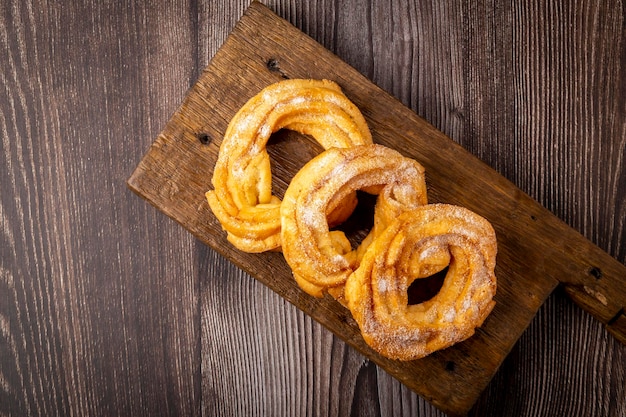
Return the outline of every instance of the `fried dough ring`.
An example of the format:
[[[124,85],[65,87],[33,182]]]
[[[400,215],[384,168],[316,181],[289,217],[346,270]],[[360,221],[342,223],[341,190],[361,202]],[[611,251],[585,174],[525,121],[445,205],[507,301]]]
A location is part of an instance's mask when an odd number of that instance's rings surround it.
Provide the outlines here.
[[[488,221],[465,208],[442,204],[434,204],[420,207],[401,215],[382,233],[376,237],[365,253],[358,269],[348,278],[345,288],[345,298],[353,316],[358,323],[365,341],[374,349],[383,355],[392,359],[409,360],[420,358],[471,337],[495,305],[496,280],[494,271],[497,248],[495,233]],[[407,289],[415,279],[424,278],[444,268],[449,264],[449,268],[442,287],[438,294],[428,301],[414,305],[408,305]]]
[[[248,252],[261,252],[280,248],[280,199],[272,194],[272,177],[269,156],[265,147],[272,133],[283,128],[310,135],[324,148],[353,146],[372,142],[370,131],[359,109],[341,92],[341,88],[334,82],[326,80],[300,80],[296,79],[278,82],[267,87],[247,102],[232,119],[222,142],[212,181],[214,189],[206,193],[209,206],[227,233],[228,240],[238,249]],[[333,213],[329,213],[331,221],[340,222],[349,216],[356,205],[356,195],[346,199]]]
[[[419,163],[387,147],[372,144],[343,149],[331,149],[323,152],[306,164],[294,177],[285,194],[281,208],[283,253],[294,274],[296,281],[303,290],[313,296],[321,297],[326,290],[337,299],[341,297],[345,281],[358,265],[361,254],[370,242],[394,219],[403,212],[427,203],[424,169]],[[330,231],[325,214],[346,197],[357,190],[362,190],[378,195],[375,209],[373,229],[355,251],[342,231]]]
[[[227,233],[229,241],[240,250],[248,252],[261,252],[280,248],[280,199],[272,194],[272,177],[269,156],[265,147],[272,133],[281,129],[288,129],[312,136],[323,148],[351,146],[372,143],[372,138],[366,122],[358,108],[344,94],[336,83],[326,80],[301,80],[295,79],[278,82],[267,87],[247,102],[231,120],[221,145],[212,180],[214,189],[206,193],[209,206]],[[329,213],[330,221],[340,222],[349,216],[356,205],[356,195],[346,198],[334,213]]]
[[[270,159],[265,147],[272,133],[283,128],[312,136],[325,149],[336,147],[347,147],[372,143],[370,131],[360,111],[343,93],[336,83],[326,80],[304,80],[292,79],[270,85],[248,101],[237,113],[229,124],[222,143],[212,179],[214,190],[206,193],[208,203],[228,235],[228,240],[238,249],[248,252],[261,252],[280,248],[280,199],[272,194]],[[337,205],[335,213],[329,213],[332,221],[339,222],[348,217],[356,205],[356,195],[347,197],[341,205]]]

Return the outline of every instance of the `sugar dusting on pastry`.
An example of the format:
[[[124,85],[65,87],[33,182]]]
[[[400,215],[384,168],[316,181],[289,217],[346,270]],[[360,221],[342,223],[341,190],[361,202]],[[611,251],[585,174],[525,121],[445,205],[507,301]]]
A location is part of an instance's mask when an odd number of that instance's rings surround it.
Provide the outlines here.
[[[281,81],[265,88],[246,102],[231,120],[223,140],[212,180],[214,188],[206,193],[207,202],[227,233],[228,241],[242,251],[251,252],[281,250],[297,282],[305,292],[320,298],[326,291],[347,307],[358,324],[365,341],[378,353],[391,359],[408,360],[418,359],[471,337],[493,309],[497,284],[494,272],[497,248],[495,233],[488,221],[466,208],[444,204],[428,204],[424,169],[418,162],[382,145],[374,145],[367,123],[357,106],[346,97],[336,83],[326,80],[295,80]],[[271,171],[265,147],[272,133],[281,127],[310,135],[326,150],[303,166],[289,184],[282,202],[271,194]],[[377,195],[374,226],[363,243],[354,251],[342,231],[329,232],[328,218],[337,210],[340,221],[347,219],[356,204],[356,190],[361,190]],[[417,275],[426,275],[442,269],[449,262],[450,267],[439,293],[428,301],[408,306],[407,287]],[[263,196],[255,202],[254,192]]]
[[[227,233],[228,240],[240,250],[248,252],[260,252],[281,249],[280,228],[275,225],[280,223],[280,211],[251,204],[252,198],[243,198],[245,192],[241,189],[257,190],[259,181],[271,178],[270,166],[265,158],[255,158],[264,151],[267,141],[273,132],[279,128],[300,130],[302,125],[315,121],[317,127],[309,133],[325,148],[372,144],[371,133],[360,110],[344,95],[336,83],[325,80],[312,80],[290,79],[270,85],[248,100],[237,112],[229,124],[222,142],[213,174],[212,182],[214,189],[207,192],[206,197],[212,211]],[[324,134],[327,129],[338,133],[337,137]],[[349,125],[339,122],[347,118],[356,122]],[[254,220],[249,214],[256,211],[262,213]],[[282,124],[284,120],[288,120],[287,126]]]
[[[496,255],[496,239],[492,228],[485,219],[464,208],[445,204],[430,204],[405,212],[392,223],[368,248],[358,269],[347,279],[345,292],[347,303],[365,338],[372,348],[390,358],[402,360],[417,359],[461,341],[474,334],[476,328],[481,326],[486,315],[479,312],[492,310],[496,287],[492,261]],[[419,305],[407,307],[390,304],[401,298],[401,294],[390,294],[391,290],[379,277],[369,274],[376,270],[370,266],[389,249],[390,244],[399,234],[405,238],[401,242],[409,248],[419,246],[419,240],[439,236],[434,242],[444,246],[442,250],[451,250],[460,260],[455,260],[455,266],[448,271],[444,285],[436,297]],[[403,256],[391,258],[397,263],[411,262],[410,250],[406,250]],[[384,287],[386,291],[377,293],[369,290],[368,282],[378,282],[378,288]],[[420,261],[428,262],[428,253],[438,253],[432,248],[417,256]],[[409,267],[398,266],[392,270],[409,271]]]

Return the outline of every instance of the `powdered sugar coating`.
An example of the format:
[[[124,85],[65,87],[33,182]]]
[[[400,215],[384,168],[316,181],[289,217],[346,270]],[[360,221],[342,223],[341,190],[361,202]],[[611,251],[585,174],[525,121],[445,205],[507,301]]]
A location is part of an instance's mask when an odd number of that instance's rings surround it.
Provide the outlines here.
[[[265,147],[272,133],[283,128],[297,131],[312,136],[325,148],[338,147],[348,147],[372,143],[371,134],[364,118],[357,107],[344,95],[336,83],[326,80],[306,80],[290,79],[268,86],[243,105],[230,122],[222,142],[212,180],[214,189],[205,194],[213,212],[227,232],[229,241],[239,249],[248,252],[260,252],[281,247],[280,232],[280,199],[272,194],[270,159]]]
[[[325,215],[331,202],[337,198],[359,190],[374,187],[379,194],[375,210],[374,226],[370,233],[372,237],[384,230],[387,224],[402,213],[427,203],[424,169],[419,163],[381,145],[362,145],[343,149],[336,148],[327,150],[310,161],[298,172],[287,189],[281,209],[281,236],[285,258],[300,281],[305,280],[317,289],[310,294],[320,296],[325,289],[342,285],[357,265],[359,248],[345,253],[333,245]],[[402,194],[402,202],[394,198],[395,194]]]
[[[399,216],[369,246],[359,266],[346,282],[345,295],[348,306],[361,329],[364,338],[369,345],[387,357],[403,360],[417,359],[466,339],[481,325],[493,308],[496,283],[494,271],[497,248],[495,233],[488,221],[469,210],[461,207],[443,204],[432,204],[416,208]],[[425,302],[415,305],[408,305],[407,287],[414,278],[407,271],[420,270],[420,266],[407,266],[409,262],[428,262],[432,254],[440,255],[447,251],[450,255],[450,265],[442,287],[437,295]],[[391,251],[395,254],[390,257],[385,255]],[[380,261],[388,258],[390,262]]]

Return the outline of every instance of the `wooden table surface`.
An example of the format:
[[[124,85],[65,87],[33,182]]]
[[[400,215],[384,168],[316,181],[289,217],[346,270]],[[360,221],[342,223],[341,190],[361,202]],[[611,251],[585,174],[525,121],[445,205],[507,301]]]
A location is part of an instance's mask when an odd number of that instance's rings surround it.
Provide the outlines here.
[[[366,415],[440,416],[444,414],[403,386],[303,313],[196,240],[182,228],[127,189],[126,180],[246,8],[250,1],[92,2],[34,1],[4,1],[0,7],[0,366],[0,416],[217,415],[221,416]],[[617,0],[488,2],[428,1],[275,1],[263,2],[452,138],[622,263],[626,257],[626,4]],[[474,416],[626,416],[626,350],[598,322],[574,304],[561,289],[550,296],[471,411]]]

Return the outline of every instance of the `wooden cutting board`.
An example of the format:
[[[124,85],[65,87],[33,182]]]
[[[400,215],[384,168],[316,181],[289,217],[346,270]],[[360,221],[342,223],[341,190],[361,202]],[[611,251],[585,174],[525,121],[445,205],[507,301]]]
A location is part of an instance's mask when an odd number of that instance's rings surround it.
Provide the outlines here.
[[[462,415],[467,413],[549,294],[561,283],[576,302],[602,322],[620,340],[626,344],[626,267],[566,225],[515,186],[313,40],[259,3],[253,2],[151,147],[128,181],[129,187],[205,243],[311,316],[399,380],[450,415]],[[249,254],[238,251],[226,241],[224,233],[205,200],[222,137],[231,118],[244,103],[264,87],[284,78],[324,78],[336,81],[352,101],[361,109],[369,124],[376,142],[395,149],[425,165],[430,201],[462,205],[487,218],[497,231],[499,249],[496,271],[498,279],[497,305],[480,330],[469,340],[420,360],[407,362],[389,360],[376,354],[362,340],[358,328],[347,310],[331,298],[315,299],[302,292],[294,282],[289,268],[280,253]],[[320,150],[311,139],[291,132],[279,132],[273,136],[268,147],[273,164],[274,192],[281,197],[290,179],[300,167]],[[353,236],[362,236],[365,228],[357,220]],[[362,213],[370,209],[366,200],[359,209]]]

